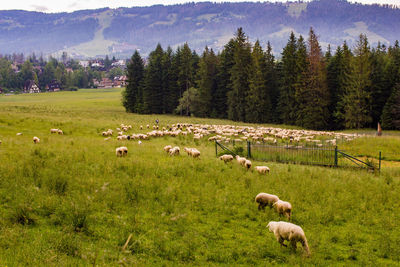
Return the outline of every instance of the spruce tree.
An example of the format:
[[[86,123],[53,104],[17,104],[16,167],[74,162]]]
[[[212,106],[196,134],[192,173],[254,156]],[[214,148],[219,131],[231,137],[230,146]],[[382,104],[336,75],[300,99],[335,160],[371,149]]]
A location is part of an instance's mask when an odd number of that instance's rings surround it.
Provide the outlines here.
[[[246,121],[251,122],[266,122],[271,120],[271,108],[270,93],[268,90],[266,79],[266,58],[261,46],[258,40],[257,40],[253,48],[252,55],[251,53],[252,61],[250,76],[250,83],[249,90],[246,101],[247,106],[246,113]]]
[[[242,28],[239,28],[236,33],[235,37],[234,48],[234,64],[231,70],[231,74],[232,90],[228,94],[228,118],[235,121],[245,121],[246,117],[246,97],[249,90],[249,74],[251,63],[251,45],[248,40],[248,38],[245,34]]]
[[[357,129],[362,128],[371,123],[372,119],[370,115],[370,89],[371,83],[370,74],[371,70],[370,57],[370,49],[366,35],[361,34],[354,50],[355,57],[353,59],[351,63],[350,78],[348,83],[345,88],[345,92],[340,102],[342,109],[342,115],[344,119],[346,128],[355,128]]]
[[[200,104],[198,110],[195,111],[196,116],[205,117],[216,117],[216,108],[213,100],[217,87],[217,66],[218,62],[217,57],[212,49],[211,50],[207,47],[206,47],[200,60],[199,64],[198,75],[198,79],[197,83],[198,87],[199,102]]]
[[[163,89],[163,68],[162,61],[164,54],[163,50],[160,44],[158,44],[155,50],[150,53],[148,60],[148,66],[147,66],[144,78],[143,96],[144,112],[145,113],[159,114],[163,113],[164,106],[163,101],[164,92]]]
[[[268,117],[266,122],[272,122],[276,123],[279,122],[279,114],[277,110],[278,100],[279,96],[278,77],[275,59],[270,42],[267,42],[267,47],[265,53],[265,80],[266,84],[267,92],[271,106],[270,110],[271,114]]]
[[[175,109],[178,104],[178,95],[177,76],[176,67],[174,64],[174,54],[171,48],[172,47],[168,47],[163,56],[162,61],[162,66],[163,70],[162,73],[163,79],[162,77],[163,83],[163,91],[164,97],[163,95],[164,102],[163,113],[173,113]]]
[[[228,107],[227,102],[227,94],[232,90],[231,73],[234,63],[234,39],[231,39],[225,46],[220,55],[219,54],[218,75],[217,79],[218,81],[218,85],[215,93],[214,100],[217,118],[227,118],[228,114],[227,113]]]
[[[123,98],[122,102],[127,112],[142,112],[143,101],[141,91],[142,82],[144,74],[144,64],[142,59],[137,49],[132,56],[130,62],[127,67],[127,77],[128,83],[126,89],[123,93]]]
[[[400,83],[398,83],[393,89],[392,95],[388,98],[387,102],[384,107],[381,119],[382,121],[382,125],[383,129],[392,130],[400,130]]]
[[[295,84],[297,80],[298,69],[296,63],[297,41],[293,31],[290,36],[289,40],[287,44],[284,48],[282,53],[282,57],[280,69],[280,74],[281,78],[280,83],[280,90],[278,105],[278,109],[282,123],[287,124],[295,124],[296,120],[296,111],[295,88]]]

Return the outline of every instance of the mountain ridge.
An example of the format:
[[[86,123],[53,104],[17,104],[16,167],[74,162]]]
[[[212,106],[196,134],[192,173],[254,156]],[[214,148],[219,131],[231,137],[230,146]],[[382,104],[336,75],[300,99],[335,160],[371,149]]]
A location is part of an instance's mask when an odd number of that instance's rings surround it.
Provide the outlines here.
[[[38,53],[59,55],[64,51],[76,58],[87,58],[107,55],[114,55],[118,57],[126,57],[131,55],[136,48],[145,56],[160,42],[164,47],[170,46],[175,47],[186,42],[194,49],[201,52],[206,45],[219,51],[232,37],[238,27],[242,27],[252,41],[259,39],[264,46],[270,40],[276,55],[280,53],[288,38],[291,30],[297,34],[307,35],[310,27],[314,28],[324,48],[328,43],[334,47],[346,41],[352,46],[360,33],[366,33],[372,45],[379,41],[388,46],[400,37],[400,29],[395,25],[400,25],[400,9],[389,6],[353,4],[343,0],[317,0],[312,2],[264,3],[243,2],[239,3],[214,3],[208,2],[167,5],[156,5],[148,7],[139,7],[111,9],[107,8],[77,11],[70,13],[46,13],[16,10],[0,11],[0,54],[22,53]]]

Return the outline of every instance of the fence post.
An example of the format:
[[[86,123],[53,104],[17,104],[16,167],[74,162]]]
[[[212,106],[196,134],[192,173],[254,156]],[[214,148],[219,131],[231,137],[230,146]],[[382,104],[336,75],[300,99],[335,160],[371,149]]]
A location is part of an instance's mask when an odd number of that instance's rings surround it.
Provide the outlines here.
[[[247,154],[248,158],[251,158],[251,145],[250,141],[247,141]]]
[[[216,157],[218,157],[217,145],[217,141],[215,139],[215,147]]]
[[[379,172],[381,169],[381,151],[379,151]]]
[[[334,161],[334,166],[337,167],[338,165],[338,150],[337,146],[335,146],[335,150]]]

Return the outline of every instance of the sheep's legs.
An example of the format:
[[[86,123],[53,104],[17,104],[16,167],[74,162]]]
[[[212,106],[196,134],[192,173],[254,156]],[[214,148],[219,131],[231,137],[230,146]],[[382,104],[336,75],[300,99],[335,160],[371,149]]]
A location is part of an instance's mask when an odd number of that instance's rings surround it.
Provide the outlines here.
[[[285,240],[281,237],[279,237],[278,241],[281,245],[282,246],[287,247],[287,245],[283,243],[284,241]]]

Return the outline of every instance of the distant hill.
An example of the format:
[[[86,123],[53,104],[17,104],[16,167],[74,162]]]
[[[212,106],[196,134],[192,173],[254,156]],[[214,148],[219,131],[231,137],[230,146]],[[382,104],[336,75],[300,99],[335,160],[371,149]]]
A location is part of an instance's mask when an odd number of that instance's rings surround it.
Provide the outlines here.
[[[165,47],[169,45],[173,47],[188,42],[191,48],[201,51],[207,45],[217,50],[221,49],[232,37],[238,27],[242,27],[252,41],[259,38],[262,44],[271,41],[275,53],[280,53],[292,30],[297,34],[307,35],[311,25],[320,37],[320,42],[324,48],[329,42],[333,46],[342,44],[345,39],[352,45],[360,33],[366,33],[372,45],[380,41],[386,44],[392,44],[396,39],[400,39],[400,9],[387,6],[353,4],[343,0],[316,0],[309,3],[214,3],[208,2],[166,6],[160,5],[145,7],[87,10],[70,13],[49,14],[24,11],[0,11],[0,54],[22,52],[27,53],[60,54],[63,50],[76,57],[91,57],[109,55],[120,57],[130,56],[136,48],[144,55],[154,49],[158,42]]]

